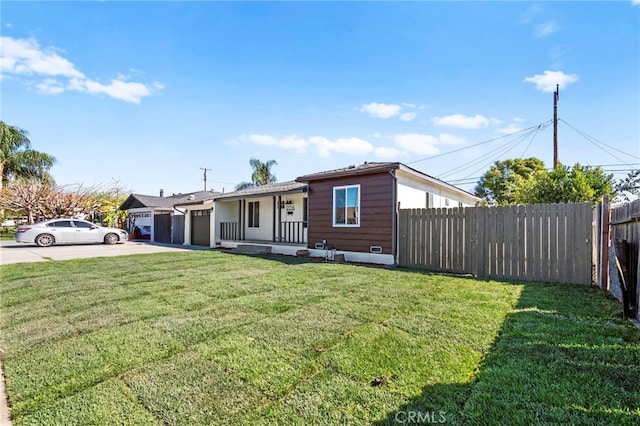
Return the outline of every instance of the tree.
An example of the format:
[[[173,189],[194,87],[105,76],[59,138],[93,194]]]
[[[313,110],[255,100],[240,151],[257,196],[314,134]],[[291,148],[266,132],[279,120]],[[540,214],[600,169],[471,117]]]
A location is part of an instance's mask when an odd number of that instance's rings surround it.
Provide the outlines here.
[[[24,213],[27,217],[28,223],[33,224],[35,217],[42,211],[42,202],[48,195],[50,187],[42,182],[16,181],[3,188],[0,193],[0,208]]]
[[[86,187],[82,185],[77,185],[53,188],[46,184],[38,181],[17,180],[11,182],[0,191],[0,208],[6,208],[27,215],[29,223],[33,223],[36,219],[43,220],[64,217],[85,217],[90,215],[93,220],[97,214],[111,225],[115,225],[124,228],[127,212],[117,210],[128,193],[117,186],[105,187],[100,186]]]
[[[515,204],[550,203],[589,202],[598,203],[605,194],[615,198],[613,174],[607,174],[599,167],[582,166],[578,163],[570,168],[559,163],[551,172],[540,172],[532,179],[520,182],[515,192]]]
[[[31,144],[26,131],[13,126],[8,125],[0,120],[0,189],[9,181],[17,179],[29,179],[39,181],[51,185],[54,183],[49,171],[55,162],[55,158],[48,154],[37,151],[31,149]]]
[[[238,190],[249,188],[255,186],[264,185],[277,182],[276,176],[271,172],[271,168],[278,163],[274,160],[270,160],[264,163],[257,159],[251,158],[249,162],[253,169],[253,172],[251,176],[251,182],[243,182],[237,185],[235,189]]]
[[[475,190],[477,195],[482,198],[484,203],[501,205],[514,204],[518,186],[533,178],[539,173],[545,171],[542,160],[535,158],[529,158],[525,159],[510,159],[502,161],[496,161],[492,167],[480,178]]]
[[[635,196],[636,198],[640,197],[640,169],[636,169],[629,172],[626,178],[620,180],[615,186],[615,189],[621,199],[625,201],[629,201]]]

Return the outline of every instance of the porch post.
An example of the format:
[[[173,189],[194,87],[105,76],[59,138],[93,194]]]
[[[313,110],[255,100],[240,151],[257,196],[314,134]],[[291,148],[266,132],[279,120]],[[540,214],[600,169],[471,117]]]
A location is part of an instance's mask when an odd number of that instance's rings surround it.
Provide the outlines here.
[[[272,241],[275,242],[276,240],[276,196],[272,197],[273,202],[273,206],[272,225]]]

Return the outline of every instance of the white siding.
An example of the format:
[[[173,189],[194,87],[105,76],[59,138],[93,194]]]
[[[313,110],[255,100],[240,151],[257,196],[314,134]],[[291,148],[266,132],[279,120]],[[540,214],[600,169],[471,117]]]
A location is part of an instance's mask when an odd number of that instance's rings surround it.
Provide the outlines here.
[[[398,170],[397,174],[398,180],[398,200],[400,203],[400,208],[423,208],[458,207],[461,201],[463,207],[476,206],[477,200],[475,197],[461,190],[457,190],[441,183],[436,180],[428,181]],[[431,205],[427,206],[427,197],[430,194]]]

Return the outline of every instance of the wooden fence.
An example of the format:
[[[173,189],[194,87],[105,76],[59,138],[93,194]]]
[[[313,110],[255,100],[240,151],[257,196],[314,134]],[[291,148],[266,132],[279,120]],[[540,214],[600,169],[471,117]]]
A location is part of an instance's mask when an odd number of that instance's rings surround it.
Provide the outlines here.
[[[565,283],[591,284],[593,280],[593,210],[590,203],[548,204],[518,206],[422,209],[403,209],[399,211],[398,262],[401,266],[436,271],[471,274],[480,277]]]
[[[632,314],[634,316],[638,316],[638,307],[640,304],[640,286],[638,282],[640,275],[640,199],[635,201],[611,208],[610,219],[610,238],[612,245],[617,241],[625,240],[628,248],[627,255],[627,259],[617,259],[624,262],[628,271],[627,282],[629,290]],[[608,289],[608,285],[602,287]]]

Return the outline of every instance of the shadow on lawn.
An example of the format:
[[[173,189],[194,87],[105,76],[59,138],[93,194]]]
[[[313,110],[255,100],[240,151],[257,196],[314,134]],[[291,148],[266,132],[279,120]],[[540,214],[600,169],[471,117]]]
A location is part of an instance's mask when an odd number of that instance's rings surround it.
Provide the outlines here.
[[[526,424],[539,423],[588,424],[640,424],[640,394],[637,390],[637,381],[640,376],[640,332],[628,322],[622,321],[619,314],[621,308],[597,289],[583,286],[523,283],[523,289],[516,306],[506,318],[499,335],[479,367],[474,380],[467,383],[441,384],[425,387],[422,394],[397,411],[390,413],[376,425],[445,423],[454,424]]]

